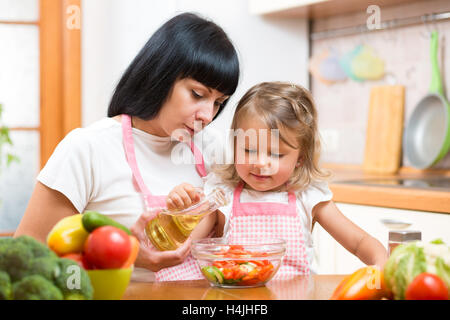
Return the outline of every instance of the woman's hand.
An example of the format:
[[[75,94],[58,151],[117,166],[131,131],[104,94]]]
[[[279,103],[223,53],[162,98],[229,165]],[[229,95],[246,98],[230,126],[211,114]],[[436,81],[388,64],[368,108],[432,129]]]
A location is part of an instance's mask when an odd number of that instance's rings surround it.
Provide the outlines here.
[[[136,236],[140,243],[140,248],[138,256],[135,262],[135,266],[148,269],[154,272],[156,272],[164,268],[176,265],[182,263],[189,254],[190,252],[191,238],[189,237],[178,249],[171,251],[161,251],[155,248],[145,233],[145,228],[149,221],[156,217],[160,209],[156,209],[154,210],[143,213],[131,228],[131,232]]]
[[[166,202],[167,208],[170,210],[181,210],[187,208],[192,205],[200,201],[204,195],[200,190],[200,189],[193,186],[187,183],[184,183],[177,186],[171,191],[167,197]]]

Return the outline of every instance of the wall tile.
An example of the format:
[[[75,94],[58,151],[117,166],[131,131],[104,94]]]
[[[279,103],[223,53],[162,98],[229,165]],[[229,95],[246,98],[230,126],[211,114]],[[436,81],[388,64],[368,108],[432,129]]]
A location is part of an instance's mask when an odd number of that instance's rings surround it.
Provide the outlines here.
[[[385,62],[385,70],[396,78],[397,83],[405,86],[405,126],[415,106],[428,91],[431,78],[429,51],[430,41],[423,24],[409,27],[329,39],[317,40],[312,43],[312,55],[317,54],[326,49],[333,48],[344,54],[351,51],[359,44],[365,44],[374,48],[377,53]],[[336,130],[338,134],[338,147],[334,150],[326,147],[328,141],[324,141],[325,145],[322,158],[324,162],[362,164],[364,157],[365,133],[367,124],[370,90],[372,86],[387,84],[387,78],[376,81],[356,82],[351,80],[331,85],[326,85],[312,77],[312,89],[319,112],[319,125],[322,130]],[[445,21],[434,24],[440,35],[439,39],[440,43],[439,58],[442,77],[448,93],[450,86],[449,80],[445,82],[450,76],[450,21]],[[448,156],[435,166],[441,168],[450,168],[450,156]],[[404,158],[403,162],[407,167],[408,161]]]

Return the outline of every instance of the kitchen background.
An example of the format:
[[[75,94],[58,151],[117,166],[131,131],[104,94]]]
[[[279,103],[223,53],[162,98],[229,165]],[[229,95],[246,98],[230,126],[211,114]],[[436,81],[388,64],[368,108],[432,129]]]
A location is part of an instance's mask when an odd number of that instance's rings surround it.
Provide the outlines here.
[[[86,126],[105,116],[111,93],[120,76],[132,59],[154,31],[165,21],[177,13],[185,11],[197,12],[215,21],[227,32],[239,52],[242,72],[239,86],[227,109],[211,127],[220,129],[228,128],[236,102],[249,87],[259,82],[276,80],[291,81],[311,89],[316,100],[323,143],[322,162],[361,165],[363,161],[368,117],[370,89],[374,86],[389,83],[394,79],[405,87],[405,124],[422,95],[427,93],[430,81],[429,44],[428,28],[437,29],[440,35],[439,63],[446,93],[450,86],[446,79],[450,70],[450,52],[449,48],[450,20],[426,24],[420,23],[415,25],[382,31],[358,32],[350,35],[311,40],[311,36],[324,30],[365,24],[368,15],[365,10],[369,4],[381,4],[381,22],[407,16],[420,16],[432,13],[450,11],[450,2],[442,0],[422,1],[328,1],[335,7],[322,14],[311,9],[310,19],[298,10],[278,10],[279,8],[302,7],[301,3],[309,1],[179,0],[152,1],[146,0],[81,0],[81,126]],[[9,151],[21,160],[0,168],[0,230],[14,230],[18,224],[30,198],[36,176],[43,165],[41,158],[40,117],[43,100],[40,94],[40,53],[39,30],[39,0],[0,0],[0,101],[4,109],[0,119],[2,124],[12,128],[10,134],[14,146],[5,146],[4,154]],[[361,43],[370,46],[382,61],[389,76],[375,81],[359,81],[349,80],[327,85],[309,73],[309,60],[329,49],[340,55],[348,53]],[[434,167],[450,169],[450,157],[448,156]],[[348,9],[340,7],[339,3],[347,3]],[[407,159],[403,159],[403,166],[409,166]],[[263,15],[257,12],[268,12]]]
[[[370,88],[379,85],[387,85],[393,82],[405,86],[405,92],[404,119],[406,123],[418,102],[428,92],[431,79],[430,48],[430,41],[429,30],[437,30],[439,35],[439,42],[438,59],[444,86],[444,91],[449,92],[450,84],[447,80],[450,70],[450,52],[449,48],[450,38],[450,22],[448,20],[372,32],[357,32],[351,35],[312,41],[312,55],[320,54],[326,50],[335,50],[336,54],[343,56],[353,50],[359,45],[367,45],[373,48],[375,55],[384,62],[386,76],[379,80],[361,82],[348,80],[330,85],[326,85],[313,76],[311,85],[320,113],[320,127],[327,147],[322,160],[326,162],[360,164],[364,161],[364,149],[368,117]],[[415,16],[422,16],[428,13],[450,11],[450,1],[422,1],[408,3],[386,8],[381,10],[381,21],[398,19]],[[346,25],[346,21],[353,20],[362,25],[370,14],[364,12],[336,17],[323,18],[315,22],[317,26],[330,26],[338,24]],[[450,157],[448,156],[435,166],[435,168],[450,168]],[[410,166],[408,159],[403,155],[403,166]]]

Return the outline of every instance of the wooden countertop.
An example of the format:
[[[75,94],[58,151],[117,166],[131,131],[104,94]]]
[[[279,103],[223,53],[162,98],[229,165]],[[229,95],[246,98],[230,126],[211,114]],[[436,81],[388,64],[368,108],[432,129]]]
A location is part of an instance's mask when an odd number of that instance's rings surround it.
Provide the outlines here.
[[[300,276],[288,281],[284,280],[273,280],[268,282],[266,286],[256,288],[226,289],[211,287],[206,280],[179,281],[146,283],[131,281],[123,297],[124,300],[328,300],[339,283],[346,275],[312,275],[310,276]]]
[[[442,213],[450,213],[450,192],[433,189],[391,187],[385,186],[374,186],[347,184],[341,183],[338,181],[374,178],[411,178],[450,177],[450,170],[439,170],[435,169],[423,170],[419,170],[405,167],[400,169],[397,174],[383,175],[370,174],[363,172],[361,166],[354,165],[334,164],[324,164],[323,167],[331,171],[332,175],[329,186],[334,195],[333,201],[338,202],[385,207]]]

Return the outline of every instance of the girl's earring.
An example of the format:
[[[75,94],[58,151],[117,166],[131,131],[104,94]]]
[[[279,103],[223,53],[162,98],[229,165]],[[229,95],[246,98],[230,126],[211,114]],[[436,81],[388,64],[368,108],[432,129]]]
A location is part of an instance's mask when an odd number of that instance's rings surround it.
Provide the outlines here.
[[[301,166],[301,161],[298,161],[295,166],[297,168]]]

